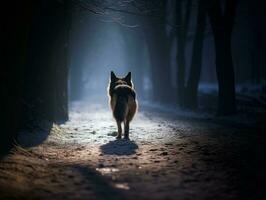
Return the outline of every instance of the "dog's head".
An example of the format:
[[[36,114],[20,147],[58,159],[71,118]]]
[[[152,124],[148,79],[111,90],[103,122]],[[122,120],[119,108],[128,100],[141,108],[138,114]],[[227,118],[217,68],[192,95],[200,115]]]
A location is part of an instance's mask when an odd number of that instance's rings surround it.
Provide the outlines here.
[[[118,85],[127,85],[131,87],[133,87],[133,85],[131,79],[131,72],[130,72],[124,77],[117,77],[113,71],[111,71],[110,80],[110,86],[113,88],[117,86]]]
[[[113,71],[111,71],[110,77],[110,81],[108,89],[109,91],[109,95],[111,95],[115,87],[119,85],[126,85],[132,88],[133,90],[133,84],[131,78],[131,72],[130,72],[124,77],[117,77]]]

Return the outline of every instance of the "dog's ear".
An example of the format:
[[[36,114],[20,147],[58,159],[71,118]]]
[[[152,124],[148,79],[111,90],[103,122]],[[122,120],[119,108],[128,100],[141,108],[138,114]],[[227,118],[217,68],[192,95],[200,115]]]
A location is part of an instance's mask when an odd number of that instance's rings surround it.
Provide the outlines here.
[[[128,72],[128,73],[124,79],[127,83],[130,83],[131,81],[131,72]]]
[[[115,81],[117,78],[114,72],[112,70],[111,72],[111,81]]]

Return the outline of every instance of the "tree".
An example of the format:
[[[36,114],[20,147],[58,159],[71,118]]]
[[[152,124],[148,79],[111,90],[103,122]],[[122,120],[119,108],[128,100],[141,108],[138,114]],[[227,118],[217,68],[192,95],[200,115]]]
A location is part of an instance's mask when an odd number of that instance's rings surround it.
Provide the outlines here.
[[[185,97],[186,101],[185,102],[185,106],[189,108],[196,109],[198,106],[198,99],[197,95],[199,82],[200,80],[200,76],[202,60],[202,54],[204,38],[204,33],[206,26],[206,19],[207,15],[206,10],[205,0],[199,0],[198,4],[197,19],[196,30],[193,45],[192,53],[190,70],[189,72],[188,79],[185,91]]]
[[[151,65],[152,80],[153,86],[153,97],[155,101],[164,103],[168,103],[172,101],[172,95],[173,87],[171,83],[171,79],[170,56],[170,50],[171,44],[173,37],[168,37],[166,33],[166,29],[165,24],[166,26],[167,5],[167,1],[159,1],[153,6],[156,6],[156,14],[149,18],[149,22],[145,24],[144,20],[142,25],[148,47]],[[153,10],[152,8],[148,7],[147,10]]]
[[[178,104],[182,107],[184,106],[184,102],[185,82],[185,72],[186,62],[185,57],[186,41],[187,37],[190,18],[192,0],[187,0],[186,3],[185,16],[183,16],[183,4],[184,2],[180,0],[177,1],[176,2],[176,14],[177,34],[177,54],[176,58],[177,62],[177,88],[178,100]]]
[[[219,92],[218,114],[223,115],[236,113],[235,88],[235,83],[233,63],[232,59],[231,40],[231,36],[233,28],[237,5],[237,0],[226,0],[225,5],[224,12],[222,12],[221,4],[220,0],[207,0],[207,9],[209,18],[213,33],[216,53],[216,70],[218,81]]]
[[[32,20],[34,11],[36,7],[36,1],[5,1],[2,6],[6,8],[0,13],[1,29],[0,28],[1,36],[1,67],[0,102],[1,106],[0,119],[1,123],[0,144],[0,152],[8,150],[11,148],[13,140],[20,126],[20,121],[22,117],[22,112],[23,102],[22,98],[23,94],[24,78],[24,70],[26,67],[26,58],[28,46],[28,41],[30,29],[30,25]],[[11,10],[17,15],[13,15],[10,11]]]
[[[68,65],[67,61],[68,53],[68,36],[70,21],[69,11],[70,4],[69,0],[59,2],[57,1],[43,1],[39,0],[36,8],[31,27],[30,38],[29,36],[27,57],[25,73],[24,101],[31,107],[24,107],[24,119],[37,118],[41,120],[57,121],[68,120],[68,115],[67,85]]]

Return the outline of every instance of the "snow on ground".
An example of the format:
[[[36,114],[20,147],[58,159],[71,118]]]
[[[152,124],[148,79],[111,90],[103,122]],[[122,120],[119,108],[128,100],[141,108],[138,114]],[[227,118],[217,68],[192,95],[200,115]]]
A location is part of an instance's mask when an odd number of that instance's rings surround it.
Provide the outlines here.
[[[116,126],[110,111],[105,107],[96,104],[90,105],[84,102],[76,102],[71,106],[70,121],[60,125],[44,123],[41,130],[21,134],[18,139],[19,145],[6,157],[0,163],[0,199],[137,199],[239,199],[248,197],[248,199],[257,199],[263,195],[263,183],[265,183],[265,159],[262,155],[266,152],[266,142],[263,128],[234,126],[234,121],[222,120],[218,118],[214,118],[207,114],[202,115],[154,105],[141,105],[140,109],[130,127],[130,140],[116,140]]]

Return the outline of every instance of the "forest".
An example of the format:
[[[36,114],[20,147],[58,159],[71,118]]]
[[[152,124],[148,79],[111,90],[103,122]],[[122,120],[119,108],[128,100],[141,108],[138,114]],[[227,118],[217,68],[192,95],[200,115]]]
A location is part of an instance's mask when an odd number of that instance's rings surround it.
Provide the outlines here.
[[[265,169],[266,161],[263,157],[266,151],[266,59],[266,3],[259,0],[70,0],[31,0],[21,1],[3,1],[0,23],[1,27],[1,91],[0,176],[0,199],[89,199],[173,199],[177,196],[181,199],[263,199],[266,176]],[[131,72],[138,105],[138,111],[130,126],[130,141],[115,140],[116,124],[109,107],[107,91],[111,70],[120,78]]]

